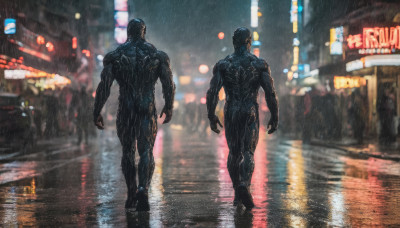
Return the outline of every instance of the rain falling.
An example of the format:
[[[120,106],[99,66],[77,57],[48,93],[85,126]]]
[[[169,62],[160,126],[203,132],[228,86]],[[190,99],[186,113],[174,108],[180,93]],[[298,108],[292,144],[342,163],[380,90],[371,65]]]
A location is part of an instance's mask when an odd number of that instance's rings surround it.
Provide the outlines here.
[[[69,0],[0,0],[0,227],[340,227],[400,227],[400,18],[400,2],[396,0],[191,0]]]

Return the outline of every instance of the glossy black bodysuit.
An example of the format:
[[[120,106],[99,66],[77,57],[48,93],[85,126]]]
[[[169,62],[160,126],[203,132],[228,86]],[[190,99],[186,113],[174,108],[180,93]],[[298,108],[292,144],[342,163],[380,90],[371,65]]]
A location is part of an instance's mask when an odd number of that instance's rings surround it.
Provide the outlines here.
[[[118,114],[116,123],[117,127],[117,133],[123,148],[123,154],[121,164],[128,189],[128,198],[125,207],[135,207],[137,188],[142,189],[146,192],[150,184],[154,168],[153,146],[156,138],[157,130],[157,117],[155,105],[155,95],[154,93],[156,81],[160,79],[165,100],[164,113],[172,114],[175,87],[172,78],[168,56],[163,52],[159,51],[151,44],[147,42],[142,38],[130,39],[124,44],[120,46],[114,51],[106,55],[103,61],[104,68],[101,74],[101,81],[97,89],[95,103],[94,114],[95,122],[100,113],[102,108],[110,93],[110,88],[115,78],[119,85],[119,103]],[[140,158],[138,169],[139,183],[137,187],[136,181],[135,157],[136,143]],[[147,210],[150,208],[146,208],[142,210]]]
[[[207,93],[207,105],[211,128],[218,133],[219,131],[216,127],[216,122],[220,122],[215,115],[215,111],[218,100],[218,95],[219,91],[223,86],[226,96],[226,102],[224,110],[224,115],[225,133],[229,149],[228,168],[235,192],[240,185],[249,188],[254,168],[254,152],[258,143],[259,133],[259,119],[257,98],[260,86],[264,89],[266,101],[271,113],[271,119],[269,124],[275,129],[271,133],[276,129],[278,121],[278,104],[268,64],[263,60],[258,58],[250,53],[245,45],[234,49],[235,53],[218,62],[213,69],[213,76],[210,83],[210,88]],[[236,192],[234,200],[239,200],[237,194]]]

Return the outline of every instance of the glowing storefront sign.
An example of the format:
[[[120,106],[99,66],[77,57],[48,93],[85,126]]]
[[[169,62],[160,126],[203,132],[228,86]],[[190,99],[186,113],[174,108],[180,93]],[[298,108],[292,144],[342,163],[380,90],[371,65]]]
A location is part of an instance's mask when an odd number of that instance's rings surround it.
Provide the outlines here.
[[[4,78],[7,79],[15,79],[13,80],[20,79],[25,79],[25,75],[26,75],[28,71],[24,70],[4,70]]]
[[[21,56],[18,60],[4,55],[0,55],[0,69],[4,69],[4,78],[9,80],[26,79],[28,83],[34,84],[37,87],[43,89],[53,89],[57,87],[63,87],[71,83],[71,80],[64,76],[58,74],[50,73],[40,70],[34,68],[23,64],[23,59]]]
[[[349,35],[347,38],[347,44],[349,49],[359,49],[359,54],[388,54],[393,53],[396,49],[400,51],[400,25],[395,27],[381,27],[367,28],[363,28],[363,34]]]
[[[332,28],[330,30],[330,54],[333,55],[342,55],[343,51],[342,52],[343,34],[343,27],[341,26],[342,27]]]
[[[363,58],[346,63],[346,71],[349,72],[365,68],[377,66],[400,66],[400,54],[392,54],[390,55],[376,55],[363,57]]]
[[[354,76],[334,76],[334,85],[335,89],[350,88],[355,88],[363,86],[367,85],[366,84],[366,79],[362,78],[364,77]]]
[[[6,18],[4,22],[4,34],[15,34],[16,32],[16,20],[12,18]]]

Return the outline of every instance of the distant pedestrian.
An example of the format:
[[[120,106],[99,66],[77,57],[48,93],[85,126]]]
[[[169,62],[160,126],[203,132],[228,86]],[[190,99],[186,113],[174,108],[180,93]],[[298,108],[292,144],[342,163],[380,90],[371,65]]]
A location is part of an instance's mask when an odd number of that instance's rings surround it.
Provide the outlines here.
[[[380,134],[379,139],[381,143],[385,144],[394,142],[396,140],[394,119],[396,115],[395,104],[395,102],[393,94],[391,94],[390,88],[385,88],[382,96],[379,103],[378,104],[378,110],[381,128],[380,129]]]
[[[315,134],[315,125],[317,125],[313,122],[316,121],[316,104],[315,106],[316,97],[319,96],[318,92],[315,87],[316,86],[312,86],[311,91],[307,92],[304,97],[304,116],[303,137],[303,143],[309,143],[313,134]]]
[[[56,99],[55,94],[47,96],[46,103],[46,126],[44,134],[48,139],[51,136],[58,136],[59,134],[60,129],[58,121],[59,111],[59,102],[57,98]]]
[[[89,125],[89,123],[91,123],[92,116],[90,110],[92,109],[91,106],[91,100],[86,90],[86,87],[82,87],[80,92],[76,95],[76,106],[77,115],[76,120],[77,131],[78,139],[77,144],[80,145],[82,141],[83,136],[84,134],[85,141],[85,145],[88,145]]]
[[[353,134],[358,144],[362,144],[364,139],[363,135],[364,135],[365,124],[367,120],[366,116],[367,110],[364,100],[365,99],[362,95],[360,91],[361,90],[357,88],[352,94],[351,97],[351,102],[350,106],[349,113],[351,120],[351,125],[353,130]]]

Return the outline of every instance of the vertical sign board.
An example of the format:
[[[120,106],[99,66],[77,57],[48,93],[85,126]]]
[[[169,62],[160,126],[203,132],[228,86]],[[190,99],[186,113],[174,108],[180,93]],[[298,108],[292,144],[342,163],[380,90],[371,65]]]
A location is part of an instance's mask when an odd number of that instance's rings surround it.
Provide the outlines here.
[[[4,22],[4,33],[7,34],[15,34],[16,32],[16,20],[12,18],[6,18]]]
[[[253,28],[257,28],[258,26],[258,0],[251,0],[251,27]]]
[[[343,26],[341,26],[339,27],[330,29],[330,54],[333,55],[342,55],[343,51],[342,45],[343,43]]]
[[[118,44],[119,43],[124,43],[127,39],[127,27],[129,19],[128,8],[128,1],[126,0],[114,0],[114,10],[115,10],[114,14],[115,28],[114,33],[114,37]]]

